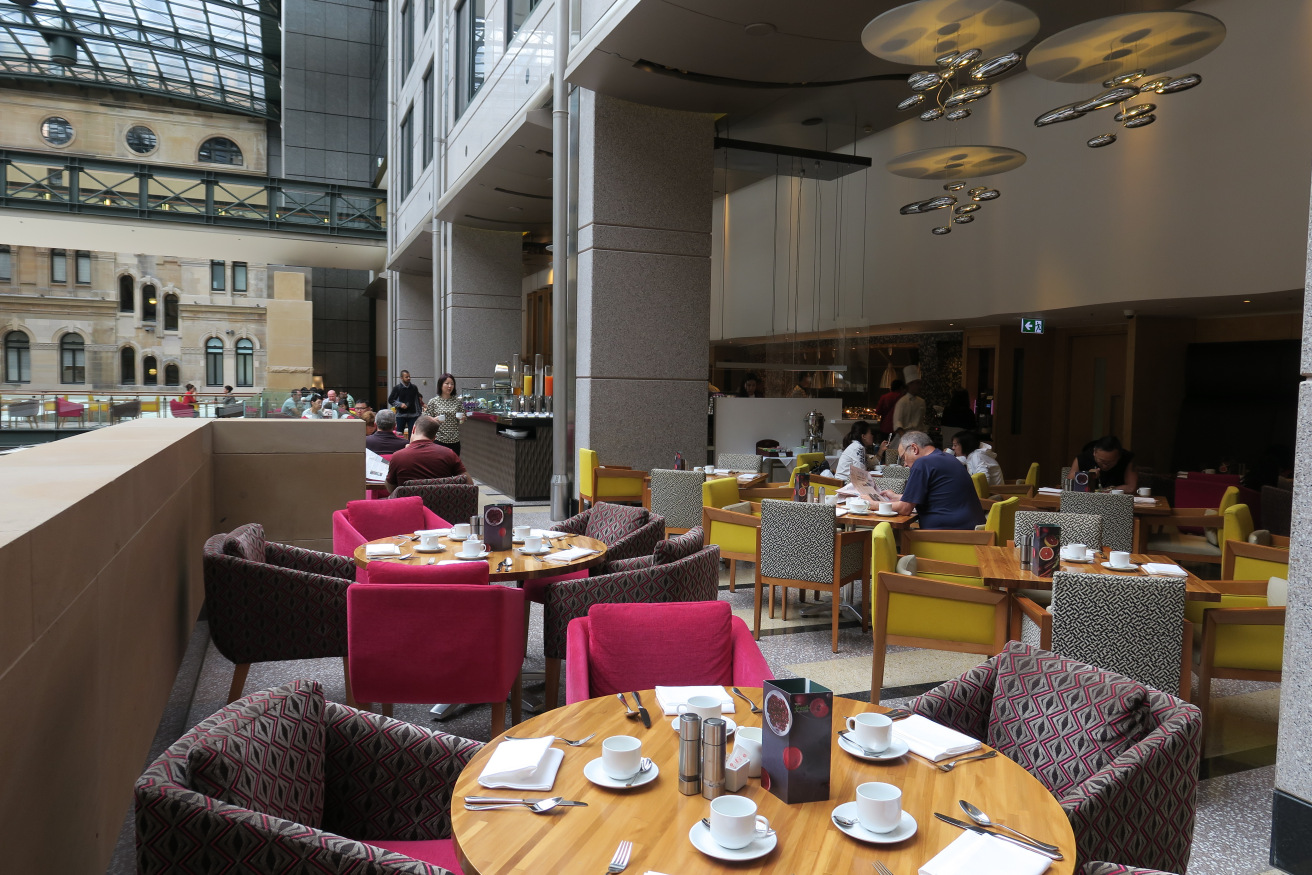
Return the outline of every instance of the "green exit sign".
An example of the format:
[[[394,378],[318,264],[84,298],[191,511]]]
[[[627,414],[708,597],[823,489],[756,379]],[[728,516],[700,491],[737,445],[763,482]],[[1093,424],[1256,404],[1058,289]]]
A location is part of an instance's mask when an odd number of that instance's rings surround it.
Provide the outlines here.
[[[1044,320],[1039,318],[1022,318],[1021,330],[1022,334],[1044,334]]]

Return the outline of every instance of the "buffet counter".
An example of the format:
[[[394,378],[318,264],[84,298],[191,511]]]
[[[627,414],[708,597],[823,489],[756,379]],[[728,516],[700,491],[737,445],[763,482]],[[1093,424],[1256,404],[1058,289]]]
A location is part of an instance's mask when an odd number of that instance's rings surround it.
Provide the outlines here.
[[[485,485],[517,501],[542,500],[548,499],[553,457],[552,416],[471,413],[461,428],[461,458],[469,474]]]

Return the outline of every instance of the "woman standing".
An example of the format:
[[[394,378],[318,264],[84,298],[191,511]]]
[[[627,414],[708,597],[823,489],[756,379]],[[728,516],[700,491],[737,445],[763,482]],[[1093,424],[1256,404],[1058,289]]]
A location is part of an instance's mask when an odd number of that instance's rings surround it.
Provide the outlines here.
[[[836,466],[835,475],[845,481],[865,483],[867,479],[868,461],[868,454],[874,442],[874,431],[868,422],[862,420],[854,423],[844,440],[845,445]]]
[[[450,373],[445,373],[438,379],[438,395],[428,402],[424,409],[424,413],[438,421],[439,426],[435,442],[453,451],[456,455],[460,455],[460,425],[466,417],[463,402],[458,397],[454,376]]]

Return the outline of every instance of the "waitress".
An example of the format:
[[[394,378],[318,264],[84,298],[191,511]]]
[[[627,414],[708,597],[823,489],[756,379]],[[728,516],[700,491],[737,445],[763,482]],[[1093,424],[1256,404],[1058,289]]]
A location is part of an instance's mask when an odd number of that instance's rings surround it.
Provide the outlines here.
[[[874,432],[872,426],[863,419],[854,423],[844,440],[845,445],[836,466],[835,475],[847,482],[857,482],[863,484],[867,483],[868,454],[874,443]]]
[[[428,402],[424,409],[425,414],[437,420],[439,426],[435,442],[453,451],[457,456],[461,453],[460,426],[466,417],[463,401],[458,398],[454,376],[450,373],[444,373],[438,380],[438,394]]]

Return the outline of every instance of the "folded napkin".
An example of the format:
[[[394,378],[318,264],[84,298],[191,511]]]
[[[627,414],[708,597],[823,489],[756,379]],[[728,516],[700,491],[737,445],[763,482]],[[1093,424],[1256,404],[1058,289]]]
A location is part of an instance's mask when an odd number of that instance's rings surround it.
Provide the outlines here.
[[[550,539],[564,537],[568,536],[570,533],[553,530],[549,530],[533,528],[530,531],[530,536],[537,537],[541,537]]]
[[[1136,505],[1152,506],[1157,504],[1157,500],[1155,497],[1145,496],[1137,496],[1133,498]]]
[[[1177,565],[1170,563],[1144,563],[1141,567],[1146,574],[1152,576],[1188,577],[1188,573],[1184,569]]]
[[[570,562],[596,553],[599,551],[583,547],[572,547],[549,555],[544,557],[545,561],[554,562]]]
[[[736,477],[739,482],[746,482],[750,481],[754,479],[760,475],[748,473],[746,474],[741,474]]]
[[[554,735],[540,738],[501,741],[493,752],[478,779],[480,785],[489,788],[504,788],[524,790],[550,790],[563,757],[563,751],[552,747]]]
[[[894,737],[905,742],[913,753],[936,762],[982,748],[980,742],[964,734],[932,721],[920,715],[914,715],[893,724]]]
[[[366,547],[366,558],[374,558],[399,555],[401,551],[398,544],[368,544]]]
[[[724,468],[713,468],[712,470],[714,474],[723,476],[732,473],[730,469]]]
[[[444,537],[450,534],[450,528],[437,528],[439,529],[420,530],[416,530],[415,535],[422,536],[427,534],[436,535],[440,537]]]
[[[655,692],[656,698],[665,715],[672,716],[678,713],[677,709],[680,704],[686,704],[689,699],[696,696],[707,696],[720,699],[722,713],[732,713],[736,711],[734,702],[723,686],[655,686]]]
[[[1041,487],[1036,491],[1040,494],[1053,495],[1061,495],[1063,491],[1059,488],[1047,487]]]
[[[1043,855],[987,835],[965,830],[963,833],[919,869],[919,875],[1040,875],[1050,867],[1052,860]]]

